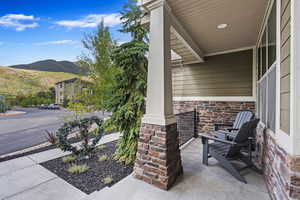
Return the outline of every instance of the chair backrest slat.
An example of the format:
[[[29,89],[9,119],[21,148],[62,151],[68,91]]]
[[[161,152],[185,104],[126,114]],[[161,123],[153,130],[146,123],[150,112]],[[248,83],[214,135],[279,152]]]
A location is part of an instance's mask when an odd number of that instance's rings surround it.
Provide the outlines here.
[[[253,115],[254,114],[250,111],[242,111],[244,112],[239,112],[235,120],[232,128],[236,129],[240,129],[242,125],[246,122],[250,121],[252,119]]]
[[[249,137],[253,137],[253,135],[257,126],[258,122],[259,124],[259,119],[254,119],[256,120],[249,121],[244,123],[238,132],[235,138],[234,137],[234,142],[238,144],[236,145],[232,145],[228,151],[228,154],[227,154],[229,157],[238,153],[240,152],[241,147],[238,145],[247,141]]]

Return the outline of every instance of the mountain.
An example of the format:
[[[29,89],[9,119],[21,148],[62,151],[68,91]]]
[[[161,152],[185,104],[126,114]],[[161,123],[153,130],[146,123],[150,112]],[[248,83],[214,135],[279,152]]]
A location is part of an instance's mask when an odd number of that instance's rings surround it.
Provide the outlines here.
[[[48,59],[50,60],[44,60],[36,62],[29,64],[24,64],[9,66],[9,67],[13,68],[29,70],[34,70],[52,72],[65,72],[69,73],[78,74],[80,70],[80,66],[72,62],[66,61],[59,61]]]
[[[39,91],[46,90],[52,87],[54,87],[56,82],[73,78],[78,77],[78,75],[72,73],[58,72],[51,72],[32,70],[28,70],[18,69],[7,67],[0,67],[0,95],[5,94],[16,95],[22,93],[22,94],[35,93]]]

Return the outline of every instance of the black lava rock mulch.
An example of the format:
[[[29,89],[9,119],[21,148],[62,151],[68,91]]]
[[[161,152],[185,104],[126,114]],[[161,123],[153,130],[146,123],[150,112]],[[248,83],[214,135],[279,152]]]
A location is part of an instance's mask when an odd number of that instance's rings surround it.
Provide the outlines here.
[[[89,166],[89,170],[81,174],[70,174],[67,170],[71,164],[67,164],[62,162],[62,158],[59,158],[42,163],[41,165],[57,175],[69,183],[87,194],[89,194],[97,190],[101,190],[103,188],[107,186],[109,187],[113,185],[121,180],[125,177],[132,173],[133,169],[133,165],[125,165],[114,160],[113,159],[113,154],[116,148],[116,141],[105,144],[105,148],[102,150],[97,150],[96,155],[92,158],[87,160],[77,161],[76,160],[75,164],[86,164]],[[106,161],[98,161],[98,156],[102,155],[106,155],[110,158]],[[113,180],[111,183],[107,184],[103,183],[103,179],[110,176]]]

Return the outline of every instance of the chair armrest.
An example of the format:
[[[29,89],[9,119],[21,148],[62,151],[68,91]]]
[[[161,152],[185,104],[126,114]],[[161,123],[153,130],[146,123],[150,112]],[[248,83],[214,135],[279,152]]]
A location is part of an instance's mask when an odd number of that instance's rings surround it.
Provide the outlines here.
[[[203,139],[216,141],[228,144],[235,145],[236,143],[231,141],[225,140],[218,138],[214,137],[204,134],[199,134],[199,136],[203,138]]]
[[[219,127],[230,127],[234,125],[231,123],[216,123],[214,124],[215,128],[215,131],[219,130]]]

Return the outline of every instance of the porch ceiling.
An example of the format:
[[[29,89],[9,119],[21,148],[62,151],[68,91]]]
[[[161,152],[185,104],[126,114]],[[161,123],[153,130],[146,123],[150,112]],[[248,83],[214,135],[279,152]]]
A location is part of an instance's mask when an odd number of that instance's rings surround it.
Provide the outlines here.
[[[268,0],[215,0],[166,0],[172,11],[173,20],[174,18],[190,37],[193,42],[194,46],[201,50],[201,57],[221,52],[254,46],[256,42],[259,31],[268,2]],[[183,63],[188,63],[199,62],[199,58],[183,40],[179,38],[175,30],[171,30],[171,47],[174,52],[181,56]],[[147,10],[147,6],[151,3],[164,0],[140,0],[140,4]],[[216,27],[220,24],[229,24],[226,28],[221,30]],[[149,14],[143,19],[145,24],[149,24]]]
[[[268,0],[250,0],[244,1],[238,0],[169,0],[167,1],[171,8],[172,12],[197,44],[205,54],[209,54],[219,52],[235,49],[253,46],[256,42],[260,27],[267,6]],[[216,28],[220,24],[228,24],[227,28],[220,30]]]

